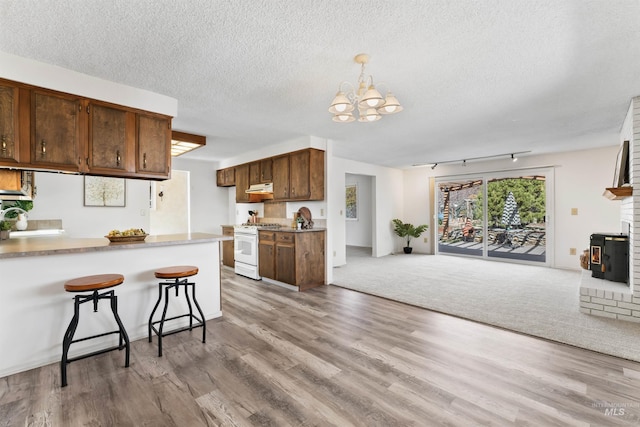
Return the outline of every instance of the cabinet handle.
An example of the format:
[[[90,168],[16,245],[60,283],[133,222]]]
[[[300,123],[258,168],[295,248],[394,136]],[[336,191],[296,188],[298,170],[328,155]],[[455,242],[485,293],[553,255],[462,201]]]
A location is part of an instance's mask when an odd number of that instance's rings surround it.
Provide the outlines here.
[[[118,150],[116,154],[116,162],[117,166],[120,166],[121,160],[120,151]]]
[[[46,154],[46,143],[44,139],[41,142],[41,155],[43,158]]]
[[[143,168],[146,169],[147,165],[147,157],[145,152],[143,155]]]
[[[1,148],[3,153],[6,153],[7,149],[6,135],[2,135],[2,139]]]
[[[293,188],[292,187],[291,192],[292,197],[295,196],[295,188]]]

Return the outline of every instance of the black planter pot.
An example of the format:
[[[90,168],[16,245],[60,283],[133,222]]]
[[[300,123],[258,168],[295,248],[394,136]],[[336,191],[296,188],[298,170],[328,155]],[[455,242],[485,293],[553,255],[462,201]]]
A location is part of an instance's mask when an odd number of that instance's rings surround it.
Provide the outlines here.
[[[404,247],[403,249],[405,254],[411,254],[412,252],[412,247]]]

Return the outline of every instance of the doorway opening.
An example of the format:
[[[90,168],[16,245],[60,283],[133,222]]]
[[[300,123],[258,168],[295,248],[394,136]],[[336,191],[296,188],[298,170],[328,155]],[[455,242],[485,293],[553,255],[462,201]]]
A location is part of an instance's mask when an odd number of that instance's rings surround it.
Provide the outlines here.
[[[350,257],[368,257],[375,256],[375,220],[374,216],[375,208],[375,176],[346,173],[345,178],[345,244],[347,262]]]

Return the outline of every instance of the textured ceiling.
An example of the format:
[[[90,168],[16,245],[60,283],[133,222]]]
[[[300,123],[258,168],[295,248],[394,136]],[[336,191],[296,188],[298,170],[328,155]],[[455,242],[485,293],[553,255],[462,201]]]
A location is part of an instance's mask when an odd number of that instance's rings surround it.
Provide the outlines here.
[[[335,155],[360,161],[394,167],[522,151],[533,154],[614,145],[631,98],[640,95],[640,1],[636,0],[489,0],[477,1],[427,0],[411,1],[247,0],[151,1],[107,0],[80,1],[0,0],[0,50],[176,98],[179,112],[173,128],[207,136],[207,146],[184,157],[218,160],[308,134],[337,141]],[[367,70],[377,81],[386,83],[404,106],[404,111],[374,123],[334,123],[326,110],[341,81],[355,82],[360,70],[353,57],[362,51],[372,56]]]

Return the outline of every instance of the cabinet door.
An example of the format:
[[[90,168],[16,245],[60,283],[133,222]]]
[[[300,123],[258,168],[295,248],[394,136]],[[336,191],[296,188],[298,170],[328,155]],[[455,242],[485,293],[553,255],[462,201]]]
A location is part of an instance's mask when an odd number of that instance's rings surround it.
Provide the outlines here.
[[[221,169],[216,171],[216,185],[219,186],[225,186],[224,181],[224,170]]]
[[[273,186],[274,200],[285,200],[289,199],[289,155],[282,156],[273,158]]]
[[[236,202],[249,202],[249,194],[246,193],[246,191],[249,187],[249,164],[244,164],[235,167],[236,194]]]
[[[260,161],[260,179],[261,183],[270,183],[273,181],[272,172],[272,165],[273,163],[271,158],[267,158],[269,159],[264,159]]]
[[[234,186],[235,184],[235,168],[231,167],[230,168],[226,168],[224,171],[224,180],[225,186]]]
[[[258,250],[259,252],[259,275],[263,277],[272,279],[276,279],[275,268],[275,242],[271,241],[260,241]]]
[[[134,172],[135,142],[135,113],[103,105],[92,103],[89,107],[89,142],[88,164],[90,171],[105,175],[114,174],[120,174],[124,171]]]
[[[286,283],[294,285],[296,284],[295,257],[295,247],[294,243],[284,243],[278,242],[276,245],[276,280]]]
[[[249,183],[250,185],[259,184],[261,183],[260,165],[260,161],[256,161],[249,164]]]
[[[4,83],[0,83],[0,162],[12,164],[19,161],[18,136],[18,101],[19,91],[17,87]]]
[[[222,241],[223,251],[223,265],[231,267],[234,267],[234,241],[233,240],[229,241]],[[233,227],[222,227],[223,235],[226,236],[234,236],[234,231]]]
[[[154,178],[168,178],[170,173],[170,153],[171,135],[170,120],[165,117],[161,117],[138,114],[138,124],[137,141],[138,147],[136,172],[141,176],[148,176]]]
[[[289,174],[290,186],[290,199],[308,199],[310,196],[310,175],[309,171],[310,161],[310,154],[308,150],[296,152],[290,154],[290,170]]]
[[[81,167],[81,160],[84,156],[84,145],[80,146],[86,134],[81,131],[86,129],[86,113],[82,114],[81,98],[72,95],[56,94],[34,90],[32,94],[31,113],[31,163],[35,166],[60,170],[78,171]]]

